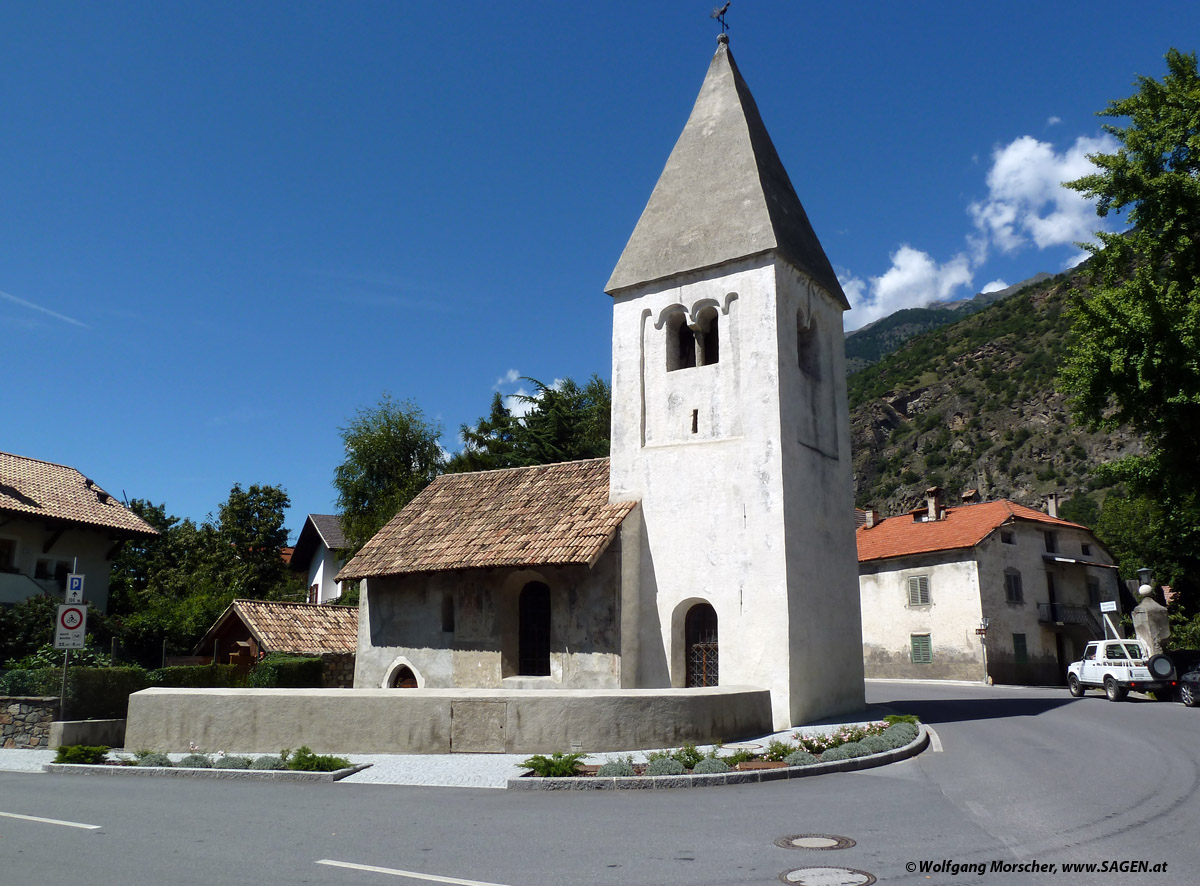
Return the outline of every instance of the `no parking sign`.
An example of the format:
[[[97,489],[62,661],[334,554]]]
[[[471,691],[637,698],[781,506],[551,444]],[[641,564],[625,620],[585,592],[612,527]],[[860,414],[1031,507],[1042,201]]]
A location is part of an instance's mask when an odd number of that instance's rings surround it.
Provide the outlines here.
[[[59,606],[55,629],[55,637],[54,648],[59,649],[82,649],[85,645],[84,641],[86,629],[87,611],[86,605],[80,604],[65,604]]]

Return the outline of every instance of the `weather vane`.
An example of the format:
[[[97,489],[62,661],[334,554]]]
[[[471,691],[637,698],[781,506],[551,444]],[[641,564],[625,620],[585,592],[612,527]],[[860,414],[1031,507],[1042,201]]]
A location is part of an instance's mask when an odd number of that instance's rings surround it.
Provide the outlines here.
[[[715,19],[721,24],[721,33],[724,34],[729,29],[725,20],[725,16],[730,6],[731,0],[727,0],[724,5],[718,8],[714,8],[711,14],[711,18]]]

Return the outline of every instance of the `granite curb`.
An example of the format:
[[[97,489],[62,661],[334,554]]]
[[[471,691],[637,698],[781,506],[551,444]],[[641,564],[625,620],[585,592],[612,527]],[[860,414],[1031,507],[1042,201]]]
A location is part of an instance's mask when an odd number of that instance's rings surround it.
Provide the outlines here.
[[[804,778],[828,773],[854,771],[886,765],[916,756],[929,745],[929,730],[924,724],[920,724],[918,736],[904,747],[867,756],[797,767],[714,774],[667,776],[644,776],[607,778],[591,777],[517,777],[508,780],[507,789],[532,791],[543,790],[656,790],[756,783]]]
[[[154,776],[161,777],[320,782],[335,782],[368,768],[372,764],[362,764],[328,772],[313,772],[278,770],[244,770],[205,768],[155,767],[66,764],[49,763],[43,765],[43,770],[48,773],[90,775],[129,776]]]

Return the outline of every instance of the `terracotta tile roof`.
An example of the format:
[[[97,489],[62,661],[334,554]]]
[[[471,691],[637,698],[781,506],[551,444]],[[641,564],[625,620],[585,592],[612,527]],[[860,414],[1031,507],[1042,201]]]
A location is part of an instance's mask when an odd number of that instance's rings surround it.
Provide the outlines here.
[[[74,468],[0,452],[0,511],[38,517],[46,520],[73,523],[110,530],[117,535],[150,536],[158,534],[155,529]]]
[[[928,522],[917,522],[908,514],[883,520],[870,529],[860,528],[856,531],[859,562],[940,551],[974,547],[998,527],[1014,520],[1024,520],[1048,525],[1087,529],[1077,524],[1050,516],[1006,499],[989,502],[945,508],[945,519]]]
[[[591,564],[607,548],[619,526],[637,502],[609,503],[609,459],[596,459],[530,467],[440,476],[373,537],[338,575],[338,580],[378,576],[472,568],[576,563]]]
[[[199,649],[211,644],[211,639],[230,618],[237,617],[244,623],[264,651],[305,654],[356,652],[357,646],[358,610],[354,607],[237,599],[226,610],[195,648]]]

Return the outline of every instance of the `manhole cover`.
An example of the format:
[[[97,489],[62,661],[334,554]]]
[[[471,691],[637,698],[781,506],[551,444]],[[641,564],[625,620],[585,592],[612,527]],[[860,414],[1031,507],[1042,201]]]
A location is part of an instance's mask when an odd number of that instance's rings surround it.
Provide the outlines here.
[[[845,849],[855,846],[856,842],[852,839],[844,836],[812,833],[786,836],[776,840],[774,845],[788,849],[829,850]]]
[[[805,886],[869,886],[877,882],[876,877],[864,871],[839,867],[808,867],[784,872],[779,878],[784,883]]]

